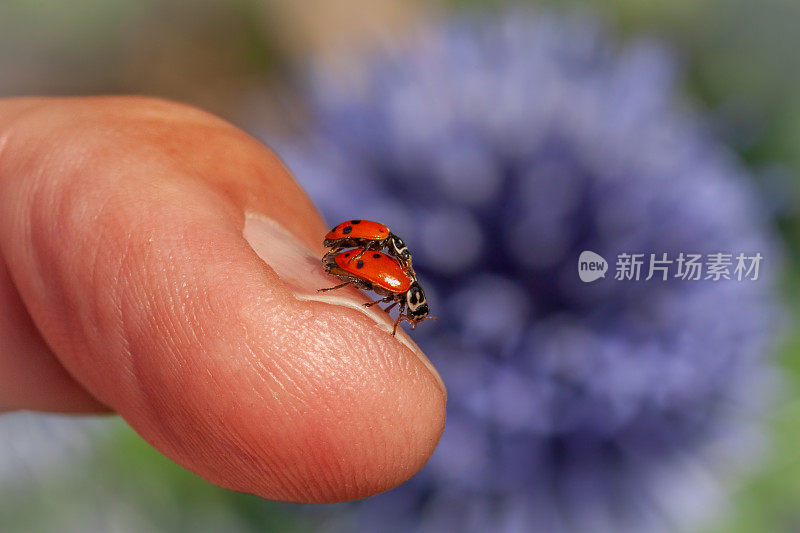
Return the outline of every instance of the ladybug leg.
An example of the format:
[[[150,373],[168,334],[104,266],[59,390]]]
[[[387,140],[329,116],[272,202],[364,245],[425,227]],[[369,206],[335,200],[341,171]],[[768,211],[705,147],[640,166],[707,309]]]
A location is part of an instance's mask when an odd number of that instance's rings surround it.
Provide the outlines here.
[[[362,250],[357,254],[348,260],[348,263],[364,255],[366,252],[378,250],[382,247],[377,243],[383,241],[372,241],[362,245],[360,243],[358,244],[362,246]],[[353,244],[356,245],[356,243]]]
[[[412,329],[416,329],[417,325],[421,322],[427,320],[431,320],[438,321],[438,317],[436,317],[427,316],[419,320],[413,321],[407,318],[405,319],[408,320],[411,324],[412,322]]]
[[[339,247],[335,248],[333,248],[325,253],[322,258],[323,263],[327,262],[329,258],[334,256],[344,249],[345,248]]]
[[[396,331],[401,320],[403,316],[401,312],[394,324],[392,335],[394,336],[396,335]]]
[[[327,288],[318,289],[317,292],[325,292],[335,290],[346,286],[350,284],[352,282],[348,281],[333,287]]]
[[[377,304],[382,303],[384,303],[390,301],[394,298],[391,294],[390,296],[386,296],[385,298],[379,299],[375,301],[363,304],[364,307],[370,307]]]
[[[367,250],[367,248],[365,247],[357,254],[348,260],[348,264],[354,260],[364,255],[364,254]]]
[[[402,302],[400,305],[400,312],[394,324],[392,335],[395,336],[396,332],[397,329],[399,324],[404,317],[405,310],[405,306]]]

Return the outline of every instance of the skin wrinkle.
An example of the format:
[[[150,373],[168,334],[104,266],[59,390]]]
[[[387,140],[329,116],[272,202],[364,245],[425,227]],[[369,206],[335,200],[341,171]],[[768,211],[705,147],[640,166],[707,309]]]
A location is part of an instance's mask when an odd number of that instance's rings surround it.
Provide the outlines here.
[[[43,218],[42,211],[52,212],[56,210],[58,206],[52,206],[46,199],[45,189],[40,178],[43,171],[38,168],[35,177],[29,177],[30,184],[28,193],[31,197],[30,215],[21,214],[18,219],[20,224],[23,228],[25,240],[31,243],[31,248],[25,252],[32,254],[34,259],[31,261],[36,269],[34,280],[36,292],[47,293],[46,278],[42,271],[43,266],[47,265],[47,259],[39,244],[49,242],[45,236],[40,235],[44,225],[36,223]],[[22,201],[18,204],[26,207],[26,202]],[[20,196],[25,197],[24,187]]]
[[[314,327],[304,326],[302,330],[297,332],[298,336],[302,337],[305,343],[310,345],[306,348],[309,353],[314,353],[317,357],[296,361],[295,364],[302,375],[315,376],[321,382],[330,386],[335,384],[340,387],[342,377],[335,370],[339,361],[337,354],[350,348],[346,346],[342,346],[328,335],[313,335],[318,328],[316,325]],[[317,320],[308,324],[319,324]]]
[[[330,460],[326,460],[319,454],[309,454],[308,459],[313,471],[318,472],[331,472],[331,464]],[[333,487],[332,480],[335,476],[327,475],[318,475],[315,479],[320,486],[324,489],[323,492],[329,492]],[[315,434],[313,439],[307,438],[304,441],[307,449],[313,449],[316,447],[321,447],[328,443],[324,442]],[[320,493],[315,491],[314,497],[319,499]]]
[[[172,364],[164,368],[184,367],[186,361],[181,346],[192,344],[188,342],[181,342],[188,339],[188,332],[182,328],[176,327],[179,314],[174,311],[180,311],[174,304],[174,299],[172,291],[166,291],[157,300],[155,294],[149,295],[148,303],[150,308],[156,310],[152,316],[157,317],[165,316],[168,322],[154,321],[148,320],[152,329],[160,333],[159,337],[165,344],[165,353],[171,356],[164,361]],[[165,270],[164,272],[158,272],[158,276],[165,287],[171,285],[169,273]]]
[[[114,304],[111,308],[113,311],[114,318],[118,325],[115,329],[114,339],[118,342],[120,356],[120,361],[117,368],[127,384],[132,385],[132,390],[138,390],[141,395],[142,390],[136,377],[132,362],[133,356],[129,337],[126,333],[123,304],[122,299],[117,290],[119,286],[120,282],[116,281],[112,289],[114,293],[112,300]],[[121,259],[121,264],[123,264],[129,252],[126,246],[126,252]],[[119,276],[121,271],[116,274]]]
[[[281,389],[293,396],[299,401],[306,403],[302,395],[291,392],[276,374],[276,372],[280,372],[284,379],[288,381],[297,390],[306,390],[303,385],[300,385],[296,380],[292,378],[290,373],[279,364],[274,365],[275,370],[271,370],[266,367],[262,361],[263,357],[258,356],[255,349],[251,344],[250,339],[246,337],[244,345],[252,356],[251,364],[253,368],[262,370],[271,378],[272,382],[277,384]],[[283,358],[282,365],[291,365],[289,359]],[[298,376],[308,375],[306,373],[297,372]],[[264,349],[259,352],[264,356]],[[306,387],[310,384],[307,379]]]
[[[189,323],[168,322],[163,324],[157,321],[152,323],[152,327],[157,331],[163,329],[162,339],[168,342],[166,347],[178,369],[187,367],[187,361],[183,355],[182,344],[191,345],[198,340],[196,329]],[[162,308],[179,312],[159,312],[153,313],[149,316],[162,316],[178,318],[186,314],[180,312],[181,306],[176,306],[174,295],[177,291],[166,291],[166,300],[162,302],[155,300],[148,301],[148,307],[155,309]],[[162,284],[175,287],[170,278],[169,270],[158,272],[159,277],[163,277]],[[138,380],[143,383],[144,381],[142,373],[137,372]],[[151,411],[158,412],[160,407],[157,405],[150,407]],[[175,264],[173,260],[168,260],[167,265]],[[191,326],[184,329],[185,325]]]
[[[122,273],[131,253],[131,235],[126,235],[121,253],[115,256],[116,266],[110,279],[110,289],[111,293],[110,298],[117,326],[111,329],[119,333],[115,336],[120,342],[121,361],[123,365],[123,371],[129,376],[133,376],[129,363],[131,356],[130,348],[127,339],[124,334],[122,297],[119,293],[119,289],[122,285]],[[97,280],[99,276],[98,260],[101,255],[101,248],[95,248],[94,253],[94,258],[92,262],[92,280]],[[110,198],[99,206],[99,213],[94,219],[99,219],[106,210]],[[104,292],[96,282],[95,285],[95,293],[99,295]],[[94,299],[96,303],[108,301],[101,296]],[[95,308],[95,315],[99,316],[103,313],[100,308]],[[100,232],[106,232],[107,228],[102,228]]]
[[[353,479],[356,474],[356,469],[351,469],[349,474],[343,466],[342,456],[334,455],[326,458],[325,465],[327,467],[319,470],[321,472],[330,472],[333,474],[328,476],[328,485],[333,488],[333,480],[340,482],[349,479]],[[352,490],[358,490],[358,485],[348,487],[346,481],[342,485]]]
[[[265,455],[260,462],[253,459],[245,444],[244,440],[239,438],[233,426],[227,428],[224,438],[230,448],[238,451],[236,453],[224,454],[211,454],[210,438],[209,438],[211,426],[204,426],[202,431],[197,431],[198,438],[196,442],[192,444],[192,451],[199,450],[198,458],[211,461],[216,465],[211,480],[227,487],[234,488],[236,484],[230,482],[245,483],[249,482],[247,477],[238,477],[233,480],[225,481],[226,472],[257,471],[263,470],[264,465],[269,465]],[[249,480],[254,483],[258,480]]]
[[[299,480],[294,479],[288,472],[285,472],[277,466],[284,460],[280,453],[277,454],[272,450],[262,447],[260,442],[256,442],[256,446],[251,450],[244,444],[249,440],[240,436],[239,432],[235,431],[233,432],[243,443],[238,445],[246,452],[246,458],[254,466],[261,464],[266,464],[268,472],[273,476],[283,485],[289,487],[291,494],[300,495],[304,492],[299,484]],[[258,468],[246,469],[247,472],[258,471]]]
[[[247,363],[256,370],[262,379],[262,385],[266,383],[269,391],[269,385],[276,385],[302,406],[307,403],[303,395],[290,391],[288,387],[277,377],[276,372],[281,370],[280,365],[276,365],[276,371],[271,371],[260,361],[252,347],[245,343],[245,347],[253,357]],[[298,405],[291,405],[287,408],[283,405],[286,415],[299,414],[303,412]],[[288,372],[282,370],[283,377],[298,390],[302,390],[297,385]],[[253,391],[266,403],[266,397],[258,390],[261,388],[251,381],[250,383]],[[278,401],[278,396],[276,392],[272,392],[272,396]],[[270,382],[264,379],[264,375],[269,376]],[[285,405],[285,402],[280,403]]]
[[[287,474],[284,478],[290,482],[296,494],[302,494],[310,490],[315,500],[322,500],[322,494],[326,493],[335,488],[330,477],[319,474],[314,475],[314,479],[316,480],[318,485],[322,485],[325,490],[321,493],[319,488],[303,485],[301,480],[295,479]],[[324,471],[319,470],[319,462],[317,458],[319,454],[310,453],[319,443],[315,441],[309,442],[308,438],[303,438],[300,442],[306,444],[301,448],[308,451],[303,454],[307,462],[310,471],[319,473]]]
[[[298,405],[292,406],[293,410],[300,415],[303,411],[299,407],[309,408],[309,403],[308,399],[309,393],[313,395],[315,390],[309,377],[309,374],[298,370],[298,366],[293,364],[289,361],[283,361],[282,364],[275,365],[276,371],[270,372],[270,376],[273,377],[283,390],[293,398],[297,400]],[[294,391],[285,385],[277,376],[277,372],[294,387]],[[296,378],[292,377],[292,369],[297,370],[295,373],[298,377]],[[302,383],[299,380],[305,378]],[[305,394],[299,391],[307,391]]]
[[[275,373],[267,368],[260,360],[255,350],[249,343],[245,342],[244,347],[251,356],[251,358],[245,360],[250,367],[257,371],[257,375],[261,378],[261,384],[267,384],[270,382],[278,386],[284,392],[291,394],[287,387],[278,379]],[[267,399],[259,392],[259,387],[251,381],[250,383],[253,391],[263,400]],[[284,372],[284,378],[289,379],[288,374]],[[271,380],[264,379],[267,375]],[[273,392],[273,398],[278,396]],[[294,399],[300,399],[299,396]]]
[[[178,278],[176,283],[171,281],[171,274],[174,270],[173,266],[176,262],[171,250],[167,264],[170,265],[170,271],[163,273],[165,285],[174,286],[173,290],[167,292],[167,300],[163,306],[176,312],[166,314],[177,318],[187,316],[188,320],[167,324],[166,333],[177,332],[184,334],[179,337],[168,335],[164,336],[171,341],[172,351],[179,366],[186,366],[187,361],[179,355],[182,351],[181,342],[190,345],[200,345],[200,338],[195,325],[199,323],[195,309],[186,307],[187,298],[185,293],[188,287],[185,274]],[[198,301],[205,301],[201,297]]]
[[[252,472],[261,470],[260,466],[264,466],[269,475],[273,476],[282,484],[292,487],[293,492],[298,490],[289,476],[282,476],[281,470],[278,466],[279,462],[279,458],[274,456],[268,449],[262,449],[260,453],[258,446],[251,451],[248,443],[251,440],[242,435],[236,426],[231,426],[226,433],[226,438],[233,444],[233,448],[241,451],[242,455],[236,459],[244,461],[246,466],[245,472]],[[231,458],[231,464],[236,464]]]
[[[56,202],[50,200],[56,196],[42,185],[42,179],[32,181],[34,189],[32,193],[34,199],[33,206],[35,210],[37,206],[47,207],[54,205],[55,207],[47,210],[51,213],[41,214],[34,214],[31,218],[31,227],[36,227],[40,228],[38,232],[32,230],[31,235],[42,235],[37,239],[30,239],[34,242],[48,242],[53,240],[47,237],[47,228],[51,226],[50,221],[53,217],[51,212],[57,212],[56,218],[60,220],[74,220],[74,217],[65,217],[64,214],[68,209],[67,202],[71,196],[73,197],[78,195],[66,195],[62,197],[67,201]],[[38,248],[34,248],[35,251],[41,258],[42,254],[49,255],[49,251]],[[46,264],[46,261],[38,260],[35,264]],[[37,174],[41,176],[44,171],[39,168]],[[96,250],[95,256],[99,255],[99,249]],[[41,280],[45,278],[41,273],[40,275]],[[66,226],[67,231],[72,227]],[[58,283],[63,286],[63,281]],[[41,199],[46,197],[46,201]]]
[[[329,459],[327,463],[326,463],[320,459],[321,463],[319,464],[327,464],[328,469],[335,467],[336,470],[340,472],[340,475],[345,475],[344,471],[340,471],[341,467],[341,458],[334,456]],[[330,407],[328,408],[332,413],[336,411]]]
[[[178,341],[182,340],[187,346],[202,346],[202,338],[199,331],[205,330],[196,308],[200,306],[190,306],[186,303],[191,300],[198,302],[207,303],[202,291],[191,291],[189,283],[186,278],[187,274],[178,274],[178,278],[172,283],[175,290],[167,295],[169,299],[166,305],[167,309],[172,309],[175,320],[169,329],[183,333],[182,338],[175,337],[175,352],[182,352]],[[187,365],[188,359],[177,359],[182,366]],[[165,283],[169,283],[169,275],[165,278]],[[170,274],[175,277],[175,272]]]
[[[255,358],[257,368],[261,368],[265,370],[275,383],[276,383],[285,391],[294,397],[304,405],[308,405],[303,395],[289,390],[289,389],[276,374],[278,371],[282,377],[298,391],[306,390],[313,391],[310,380],[306,378],[305,383],[300,383],[292,377],[292,373],[290,370],[294,368],[299,369],[294,373],[299,377],[314,375],[314,371],[318,371],[318,367],[314,366],[309,362],[308,366],[302,371],[295,365],[293,365],[290,358],[285,358],[281,359],[281,364],[276,364],[272,370],[267,369],[257,356]],[[302,324],[302,321],[288,321],[291,326],[298,324]],[[299,331],[292,333],[297,336],[301,336],[305,332]],[[255,353],[249,345],[246,346],[255,356]],[[308,338],[314,338],[312,335]]]

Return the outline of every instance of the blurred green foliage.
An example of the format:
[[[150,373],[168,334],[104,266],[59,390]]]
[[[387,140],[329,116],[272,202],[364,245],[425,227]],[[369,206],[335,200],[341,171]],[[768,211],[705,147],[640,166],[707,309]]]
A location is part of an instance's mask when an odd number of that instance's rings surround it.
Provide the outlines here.
[[[785,386],[767,423],[769,434],[769,445],[767,459],[758,472],[732,490],[730,506],[727,513],[706,533],[733,533],[780,532],[793,533],[800,530],[800,445],[800,367],[800,334],[793,334],[785,346],[779,359]],[[794,330],[800,330],[800,321],[790,324]]]
[[[144,531],[175,532],[272,531],[291,532],[307,530],[290,504],[270,502],[254,496],[222,489],[205,481],[158,453],[122,421],[111,421],[110,433],[98,443],[97,450],[80,465],[65,465],[64,469],[38,482],[22,493],[0,501],[0,512],[3,533],[25,533],[67,531]]]

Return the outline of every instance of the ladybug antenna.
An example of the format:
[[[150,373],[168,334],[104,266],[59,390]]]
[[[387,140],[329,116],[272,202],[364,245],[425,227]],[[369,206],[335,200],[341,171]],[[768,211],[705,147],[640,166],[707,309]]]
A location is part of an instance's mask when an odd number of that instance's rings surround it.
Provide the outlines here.
[[[433,320],[438,322],[438,318],[436,317],[430,316],[426,316],[416,321],[415,320],[412,329],[415,329],[418,323],[419,323],[426,320]]]
[[[418,323],[427,320],[433,320],[438,322],[438,318],[431,316],[426,316],[422,318],[418,319],[414,319],[410,318],[407,314],[401,314],[398,318],[395,324],[395,327],[393,331],[393,335],[396,333],[397,327],[401,322],[406,321],[412,324],[412,329],[416,329]]]
[[[436,317],[430,316],[426,316],[420,319],[414,320],[411,319],[404,315],[403,319],[410,322],[412,325],[412,329],[416,329],[417,325],[421,322],[427,320],[433,320],[438,322],[438,318]]]

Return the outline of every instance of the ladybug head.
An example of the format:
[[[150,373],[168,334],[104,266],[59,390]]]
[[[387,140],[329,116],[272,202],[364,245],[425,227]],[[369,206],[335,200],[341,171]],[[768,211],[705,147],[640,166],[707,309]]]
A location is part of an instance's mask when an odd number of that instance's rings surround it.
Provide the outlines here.
[[[390,238],[390,247],[393,255],[401,259],[406,263],[410,265],[411,263],[411,255],[406,245],[402,239],[395,235]]]
[[[420,321],[425,319],[429,312],[429,308],[427,304],[423,290],[417,281],[414,281],[406,293],[406,303],[408,317],[414,322]]]

